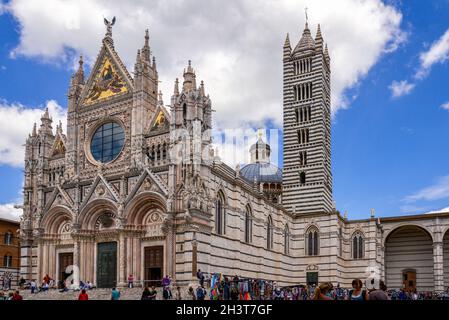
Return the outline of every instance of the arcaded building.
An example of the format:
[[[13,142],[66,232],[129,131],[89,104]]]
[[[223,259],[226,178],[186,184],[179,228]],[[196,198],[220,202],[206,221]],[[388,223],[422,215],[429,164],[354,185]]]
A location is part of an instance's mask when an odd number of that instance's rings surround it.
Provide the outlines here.
[[[27,279],[42,279],[46,273],[58,281],[70,276],[76,285],[80,280],[91,281],[99,287],[124,286],[130,273],[138,284],[155,284],[168,273],[182,286],[194,280],[197,268],[207,272],[277,281],[280,286],[328,281],[348,287],[354,278],[378,277],[386,280],[388,287],[441,291],[449,285],[449,213],[390,218],[376,218],[373,211],[366,220],[350,221],[335,209],[332,194],[331,143],[331,59],[319,27],[314,38],[307,24],[297,45],[292,48],[288,35],[283,48],[283,106],[272,112],[283,112],[283,170],[270,163],[270,147],[261,135],[251,149],[251,163],[233,169],[223,163],[212,149],[212,101],[189,61],[180,80],[176,79],[169,106],[165,105],[159,92],[156,59],[151,55],[149,36],[146,31],[143,47],[138,51],[132,75],[125,67],[114,47],[111,23],[107,23],[107,30],[96,61],[89,75],[85,77],[82,58],[70,81],[67,106],[68,114],[66,131],[61,124],[54,125],[47,111],[43,114],[39,128],[35,125],[26,142],[24,200],[21,224],[21,275]]]

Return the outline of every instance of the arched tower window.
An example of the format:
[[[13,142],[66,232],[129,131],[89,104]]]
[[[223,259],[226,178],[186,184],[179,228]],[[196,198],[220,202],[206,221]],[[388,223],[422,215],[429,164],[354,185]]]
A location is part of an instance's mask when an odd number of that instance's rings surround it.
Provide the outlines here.
[[[268,250],[272,250],[273,248],[273,222],[271,216],[268,216],[267,227],[267,248]]]
[[[9,231],[5,233],[4,238],[4,244],[7,245],[12,245],[13,239],[13,235],[11,231]]]
[[[364,240],[363,236],[360,232],[356,232],[353,236],[352,241],[352,253],[353,259],[357,260],[358,259],[363,259],[364,257]]]
[[[184,102],[182,109],[183,107],[183,121],[184,125],[186,124],[187,120],[187,106]]]
[[[289,254],[290,244],[290,234],[289,229],[287,224],[286,223],[284,230],[284,252],[285,254]]]
[[[225,222],[226,224],[225,217],[225,199],[223,193],[220,191],[218,194],[216,201],[216,205],[215,224],[215,229],[217,234],[225,234]]]
[[[247,243],[251,243],[252,241],[252,214],[251,209],[248,205],[246,208],[245,217],[245,242]]]
[[[315,227],[310,227],[306,233],[306,252],[308,256],[315,256],[319,255],[319,233],[317,228]]]

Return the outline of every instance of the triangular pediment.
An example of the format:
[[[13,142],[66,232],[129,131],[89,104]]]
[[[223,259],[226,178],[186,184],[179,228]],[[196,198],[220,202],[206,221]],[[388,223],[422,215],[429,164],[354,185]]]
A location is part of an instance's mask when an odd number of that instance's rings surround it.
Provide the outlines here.
[[[119,57],[112,47],[107,42],[103,42],[102,48],[96,62],[93,67],[86,85],[83,90],[80,100],[83,106],[88,106],[123,95],[133,90],[133,84],[132,79]]]
[[[150,122],[150,132],[156,132],[169,130],[170,120],[170,116],[168,112],[165,107],[158,106],[151,121]]]
[[[58,184],[52,193],[46,205],[44,210],[47,211],[51,208],[55,206],[64,206],[68,208],[72,209],[74,204],[73,201],[67,193]]]
[[[63,136],[59,133],[56,136],[55,140],[52,147],[52,151],[51,153],[52,157],[57,157],[65,155],[66,149],[65,144],[65,140]]]
[[[84,200],[83,199],[82,208],[90,202],[96,199],[103,198],[111,200],[115,202],[119,201],[119,196],[116,191],[100,173],[93,182]]]
[[[163,180],[159,177],[155,173],[148,169],[145,169],[140,177],[127,197],[124,203],[128,203],[132,199],[138,194],[142,192],[152,191],[153,192],[159,193],[165,196],[168,196],[168,188]]]

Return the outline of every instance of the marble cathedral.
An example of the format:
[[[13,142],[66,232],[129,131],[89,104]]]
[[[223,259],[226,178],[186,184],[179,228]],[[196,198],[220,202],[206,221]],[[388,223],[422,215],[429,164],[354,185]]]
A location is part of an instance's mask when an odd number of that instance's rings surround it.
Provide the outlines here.
[[[270,147],[261,137],[251,148],[251,163],[234,169],[223,163],[211,148],[212,102],[202,81],[198,84],[194,70],[189,60],[181,83],[176,79],[170,105],[165,107],[158,89],[158,72],[155,57],[151,55],[148,30],[145,35],[142,49],[138,50],[132,77],[115,50],[111,23],[105,20],[107,31],[92,71],[85,77],[82,58],[71,80],[68,92],[67,131],[59,123],[54,131],[48,110],[43,114],[39,129],[35,125],[26,142],[23,215],[21,219],[21,273],[24,278],[41,280],[46,274],[58,281],[70,276],[75,284],[87,280],[100,287],[124,286],[130,273],[138,284],[155,284],[168,273],[181,285],[194,281],[196,270],[277,281],[280,286],[328,281],[348,287],[354,278],[365,279],[373,274],[385,280],[390,289],[402,287],[441,291],[449,285],[449,213],[387,218],[370,217],[364,220],[350,221],[335,209],[332,198],[330,85],[331,79],[331,58],[318,25],[314,38],[307,23],[298,44],[292,48],[288,34],[283,47],[284,170],[270,164]],[[178,151],[184,154],[182,161],[176,161]]]

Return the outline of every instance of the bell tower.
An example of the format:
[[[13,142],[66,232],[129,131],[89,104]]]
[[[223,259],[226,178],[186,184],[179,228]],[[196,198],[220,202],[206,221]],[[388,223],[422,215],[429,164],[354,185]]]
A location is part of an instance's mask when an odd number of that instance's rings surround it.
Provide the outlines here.
[[[315,39],[313,39],[307,21],[300,42],[292,49],[290,43],[289,35],[287,35],[283,49],[283,118],[284,132],[283,143],[284,147],[283,160],[283,206],[289,211],[295,214],[324,213],[333,211],[331,159],[331,115],[330,92],[330,59],[327,47],[323,48],[323,39],[319,24]]]

